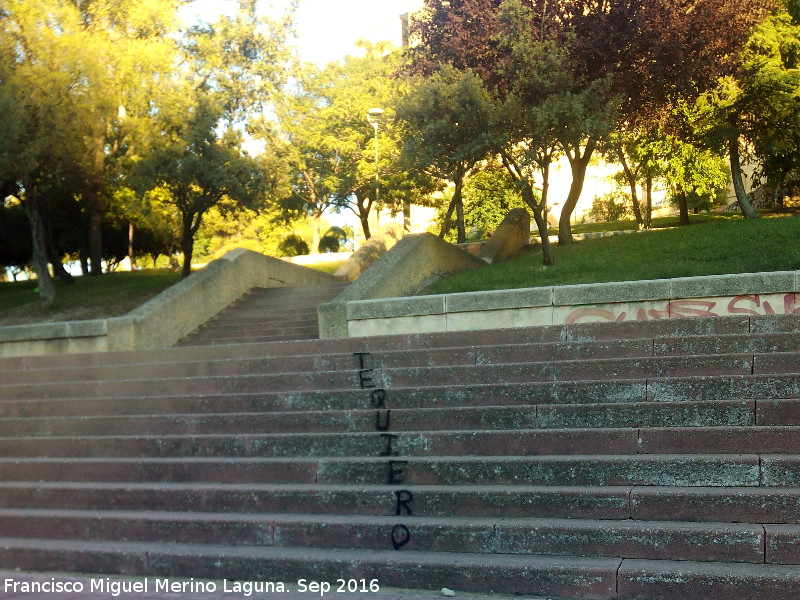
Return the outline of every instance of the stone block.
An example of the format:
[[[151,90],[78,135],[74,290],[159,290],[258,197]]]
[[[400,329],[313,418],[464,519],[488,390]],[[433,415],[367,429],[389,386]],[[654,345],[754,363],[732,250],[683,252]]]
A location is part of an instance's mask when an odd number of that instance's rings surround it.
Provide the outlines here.
[[[391,319],[348,320],[348,336],[353,337],[405,334],[414,333],[441,332],[446,331],[446,314],[433,315],[398,317]]]
[[[446,308],[449,313],[521,308],[551,306],[553,297],[553,287],[533,288],[471,292],[451,294],[446,295]]]
[[[674,299],[669,302],[669,318],[717,317],[742,315],[757,316],[765,316],[783,313],[787,304],[785,294],[743,294],[736,296],[698,297],[690,297]]]
[[[66,334],[70,337],[90,337],[105,336],[108,332],[108,324],[106,319],[99,319],[97,320],[88,320],[67,322]]]
[[[482,246],[478,256],[483,261],[490,264],[506,260],[530,243],[530,214],[526,208],[517,208],[510,210],[488,242]]]
[[[619,571],[618,596],[620,600],[648,599],[653,600],[745,600],[769,600],[794,598],[800,586],[800,574],[796,566],[783,566],[742,564],[730,564],[678,561],[624,560]]]
[[[66,322],[53,322],[47,323],[2,327],[0,330],[0,342],[14,342],[30,340],[40,340],[57,339],[66,337],[68,325]]]
[[[377,319],[434,314],[441,314],[445,312],[445,295],[433,295],[427,296],[392,298],[347,302],[347,320]]]
[[[766,558],[765,562],[775,564],[785,564],[796,565],[800,564],[800,526],[796,525],[765,525],[766,535]]]
[[[796,288],[796,272],[792,271],[782,272],[745,273],[682,278],[675,278],[671,280],[671,291],[669,297],[677,299],[686,298],[708,298],[749,294],[764,294],[793,292]]]
[[[634,302],[666,299],[670,297],[670,280],[666,279],[659,280],[630,281],[560,286],[554,288],[553,303],[557,306],[574,306],[590,304]]]
[[[552,325],[552,307],[548,306],[521,309],[489,310],[470,312],[450,312],[446,313],[447,323],[447,331],[456,331],[494,329],[504,329],[526,327],[540,327]]]
[[[317,310],[320,339],[325,339],[344,338],[348,337],[347,308],[347,303],[343,302],[330,302],[321,304]]]

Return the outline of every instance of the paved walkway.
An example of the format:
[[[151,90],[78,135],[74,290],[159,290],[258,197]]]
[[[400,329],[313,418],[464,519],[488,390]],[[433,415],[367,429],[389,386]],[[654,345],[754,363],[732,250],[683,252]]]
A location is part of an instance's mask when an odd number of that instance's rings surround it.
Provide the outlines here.
[[[445,595],[441,590],[434,591],[381,588],[378,581],[372,582],[353,581],[349,584],[358,588],[365,584],[365,591],[351,592],[347,590],[347,583],[302,581],[302,587],[299,583],[214,581],[194,579],[155,577],[141,578],[99,575],[39,574],[0,572],[0,599],[7,600],[224,600],[315,600],[323,597],[332,600],[441,600],[451,597],[457,600],[511,600],[506,596],[492,596],[455,592],[454,596]],[[270,585],[273,591],[259,591]],[[526,600],[546,600],[527,597]],[[373,591],[369,591],[371,582]],[[513,597],[518,600],[523,597]]]

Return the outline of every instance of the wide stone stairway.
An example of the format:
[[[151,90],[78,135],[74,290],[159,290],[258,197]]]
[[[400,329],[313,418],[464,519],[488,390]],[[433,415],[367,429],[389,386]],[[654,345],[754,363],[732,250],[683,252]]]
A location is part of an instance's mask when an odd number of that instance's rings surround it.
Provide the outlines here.
[[[355,580],[357,585],[482,592],[566,599],[711,600],[789,600],[800,597],[800,317],[732,317],[365,338],[183,347],[157,351],[4,359],[0,370],[0,570],[129,574],[281,582]]]

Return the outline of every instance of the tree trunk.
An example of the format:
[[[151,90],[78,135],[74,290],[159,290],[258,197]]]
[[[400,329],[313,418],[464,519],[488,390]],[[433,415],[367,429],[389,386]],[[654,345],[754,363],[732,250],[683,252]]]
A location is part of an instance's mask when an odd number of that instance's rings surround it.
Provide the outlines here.
[[[183,215],[182,222],[182,232],[181,247],[183,255],[183,260],[181,276],[183,278],[188,277],[191,273],[191,267],[193,251],[194,240],[193,236],[192,215]]]
[[[451,199],[447,209],[439,236],[440,238],[444,239],[446,235],[449,230],[452,214],[455,207],[456,199],[455,195]]]
[[[554,260],[549,237],[548,225],[541,209],[541,205],[537,203],[532,189],[527,182],[520,182],[523,184],[521,187],[523,199],[531,209],[539,232],[542,248],[542,259],[544,265],[549,266],[554,265]]]
[[[567,153],[570,162],[572,174],[572,180],[569,192],[564,204],[559,221],[559,245],[568,245],[573,243],[573,239],[571,229],[571,218],[581,194],[583,187],[587,167],[597,144],[596,140],[590,139],[585,146],[582,155],[580,147],[576,147],[574,155],[568,152]]]
[[[616,149],[619,156],[623,171],[628,182],[631,194],[632,207],[638,228],[641,229],[644,227],[644,221],[641,212],[638,199],[636,178],[629,165],[623,148],[621,144],[618,144]]]
[[[645,184],[646,188],[646,204],[645,225],[645,229],[651,229],[652,225],[652,186],[653,180],[652,175],[648,172],[646,176],[646,180]]]
[[[544,212],[547,205],[547,196],[549,185],[549,163],[541,166],[543,181],[541,202],[537,202],[530,183],[523,174],[523,171],[506,152],[501,151],[500,154],[503,165],[516,183],[521,192],[523,199],[532,211],[541,239],[543,264],[549,267],[555,263],[549,238],[548,224]]]
[[[102,220],[105,209],[105,203],[102,196],[105,168],[105,154],[104,139],[105,125],[98,122],[93,139],[94,153],[92,169],[89,179],[85,197],[89,221],[89,256],[91,264],[91,270],[90,275],[97,276],[102,274]]]
[[[356,194],[357,215],[360,221],[365,240],[369,240],[371,237],[371,232],[369,222],[369,217],[373,203],[368,196],[363,198]]]
[[[133,222],[129,222],[128,233],[128,254],[130,267],[131,271],[135,270],[136,266],[134,250],[134,244],[135,228]]]
[[[690,225],[688,206],[686,193],[682,191],[678,194],[679,212],[679,225]]]
[[[45,227],[35,189],[31,186],[26,185],[26,196],[24,205],[31,229],[32,241],[32,261],[34,270],[37,276],[37,283],[39,290],[39,299],[45,304],[51,304],[55,297],[55,289],[48,269],[46,235]]]
[[[731,137],[729,141],[729,148],[731,172],[736,197],[744,218],[749,219],[755,218],[756,214],[749,200],[744,186],[741,169],[741,165],[739,151],[739,140],[738,135]]]
[[[455,187],[453,199],[453,203],[455,204],[457,223],[457,243],[461,244],[466,242],[464,215],[464,211],[462,193],[464,177],[464,172],[460,170],[456,173],[455,182]]]
[[[54,276],[68,284],[74,283],[74,278],[66,269],[62,263],[58,252],[53,241],[52,228],[48,219],[44,219],[46,240],[47,255],[49,261],[52,266]]]
[[[91,199],[89,209],[89,229],[88,233],[89,239],[89,249],[90,271],[90,276],[97,276],[102,274],[102,210],[98,204],[99,200]]]
[[[322,212],[315,210],[312,214],[312,241],[310,249],[310,254],[319,254],[319,246],[321,238],[321,230]]]

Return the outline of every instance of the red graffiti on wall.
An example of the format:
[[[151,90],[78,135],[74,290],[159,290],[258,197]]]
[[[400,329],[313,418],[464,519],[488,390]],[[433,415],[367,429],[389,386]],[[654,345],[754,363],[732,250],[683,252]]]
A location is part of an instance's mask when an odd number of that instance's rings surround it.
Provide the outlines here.
[[[664,310],[638,308],[635,315],[626,311],[616,312],[612,309],[589,306],[578,308],[569,313],[564,322],[566,324],[573,324],[579,322],[619,322],[633,320],[642,321],[675,318],[710,317],[741,314],[756,316],[781,314],[780,309],[776,310],[770,301],[756,295],[740,295],[733,298],[726,305],[710,299],[683,299],[669,302]],[[800,293],[788,293],[783,298],[783,314],[800,314]]]

